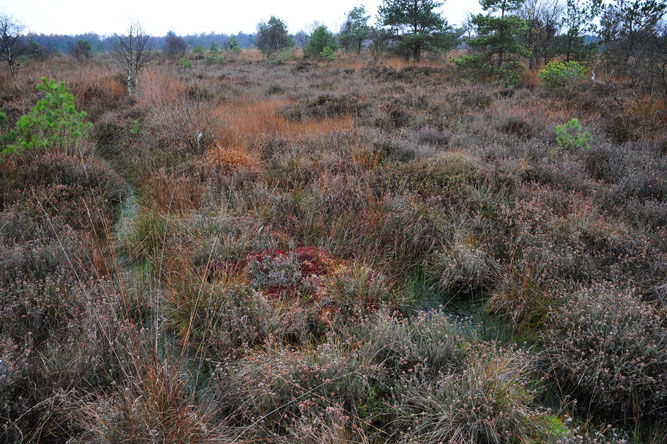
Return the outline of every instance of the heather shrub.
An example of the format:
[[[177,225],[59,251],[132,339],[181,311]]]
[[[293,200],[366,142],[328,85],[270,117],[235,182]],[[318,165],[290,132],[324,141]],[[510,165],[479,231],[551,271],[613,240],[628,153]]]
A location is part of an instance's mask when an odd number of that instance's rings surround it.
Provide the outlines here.
[[[78,427],[72,420],[72,394],[107,388],[112,382],[121,380],[120,361],[127,358],[125,347],[126,325],[116,317],[116,294],[108,283],[82,284],[64,273],[55,272],[43,281],[31,282],[25,285],[11,285],[3,288],[0,297],[2,301],[0,313],[0,351],[2,358],[0,366],[0,416],[13,419],[11,425],[0,421],[4,439],[14,443],[13,438],[34,441],[46,438],[61,442],[78,431]]]
[[[632,198],[625,201],[624,206],[625,211],[627,211],[626,218],[628,224],[637,228],[650,227],[656,229],[661,229],[667,225],[667,202],[663,201],[652,200],[642,201],[636,198]]]
[[[622,160],[609,147],[601,146],[603,147],[597,146],[588,151],[585,160],[585,167],[590,176],[595,179],[607,182],[613,182],[619,179],[618,178],[619,162],[622,166]]]
[[[664,367],[667,336],[664,323],[664,309],[642,301],[630,290],[625,290],[611,284],[599,284],[576,293],[571,302],[567,302],[550,313],[544,339],[546,350],[547,365],[553,369],[555,379],[585,405],[611,416],[620,416],[626,414],[642,415],[658,417],[665,414],[667,374]]]
[[[418,132],[418,138],[419,142],[423,144],[427,144],[437,146],[444,146],[448,145],[451,139],[451,135],[429,128],[424,128]]]
[[[286,290],[294,290],[307,291],[312,289],[306,280],[307,276],[302,273],[302,265],[298,256],[294,251],[290,251],[286,254],[277,254],[275,255],[267,254],[251,261],[249,269],[249,277],[251,285],[256,289],[274,292],[278,292]]]
[[[379,403],[370,411],[377,424],[383,424],[382,429],[403,442],[511,442],[529,440],[544,442],[579,442],[584,438],[567,423],[554,416],[546,409],[540,407],[535,378],[537,374],[534,355],[524,350],[513,348],[504,348],[493,342],[481,342],[471,324],[449,316],[442,311],[420,312],[413,319],[390,316],[382,312],[370,318],[359,332],[360,345],[359,354],[368,363],[377,365],[378,370],[371,381],[372,392]]]
[[[374,222],[371,226],[363,227],[371,233],[364,241],[364,248],[369,248],[369,252],[373,252],[375,257],[382,258],[383,265],[387,266],[396,277],[420,267],[423,260],[438,244],[442,228],[438,213],[431,208],[406,196],[396,195],[383,198],[381,209],[378,212],[379,220],[370,219],[365,223]]]
[[[192,245],[191,255],[193,265],[204,269],[207,265],[212,275],[238,266],[246,261],[247,256],[274,249],[279,245],[276,236],[266,229],[262,221],[249,217],[236,217],[224,214],[192,214],[180,223],[181,226],[190,228],[190,234]]]
[[[369,105],[361,100],[357,95],[349,94],[335,95],[327,93],[306,101],[298,108],[288,108],[285,112],[290,120],[298,121],[305,117],[317,119],[330,118],[360,113],[364,111]]]
[[[40,349],[42,357],[41,364],[44,377],[56,382],[52,386],[59,387],[77,387],[88,390],[105,389],[115,382],[121,382],[125,376],[123,368],[129,352],[130,343],[129,334],[133,327],[123,311],[125,302],[119,288],[113,283],[107,280],[100,280],[69,288],[65,293],[67,300],[61,304],[68,309],[63,315],[66,320],[61,328],[50,328],[51,336],[45,341]],[[72,337],[72,341],[62,341],[66,338]]]
[[[497,126],[503,133],[510,134],[515,136],[520,139],[529,139],[533,138],[535,131],[532,125],[523,118],[519,116],[508,116]]]
[[[72,257],[85,250],[82,236],[78,236],[71,231],[63,231],[57,234],[49,233],[44,238],[29,239],[22,243],[18,243],[9,236],[5,237],[4,233],[0,232],[0,243],[3,247],[3,254],[0,258],[0,281],[5,285],[16,282],[20,282],[24,280],[41,280],[61,269],[65,258]],[[77,266],[74,271],[81,271]]]
[[[278,187],[284,191],[292,191],[301,189],[305,186],[315,181],[318,177],[311,161],[299,156],[295,153],[272,157],[266,162],[265,179],[269,185]]]
[[[667,155],[667,135],[663,135],[655,140],[655,141],[652,148],[655,152],[664,155],[662,156]]]
[[[4,176],[0,186],[7,203],[20,202],[24,210],[39,222],[45,217],[62,220],[75,229],[89,229],[102,238],[105,232],[104,225],[115,218],[117,206],[127,194],[128,189],[124,180],[104,162],[91,156],[80,158],[56,152],[37,152],[33,151],[25,154],[20,162],[27,161],[20,169],[16,163],[19,159],[9,159],[0,166],[0,171]],[[35,195],[25,193],[26,187],[35,187]]]
[[[605,269],[607,264],[596,263],[593,255],[594,247],[585,243],[590,239],[585,232],[586,226],[580,228],[576,226],[577,222],[582,225],[596,222],[592,220],[581,220],[576,214],[562,219],[564,233],[555,233],[547,231],[531,236],[522,243],[521,263],[514,264],[525,277],[527,273],[533,276],[532,280],[536,282],[553,281],[559,280],[559,277],[565,277],[569,281],[587,281],[592,277],[599,276],[601,271]],[[548,241],[549,236],[558,237],[551,250],[544,248]],[[561,236],[565,233],[570,236],[570,240]],[[600,237],[604,237],[604,233],[596,233]]]
[[[350,415],[341,405],[334,404],[327,408],[315,410],[306,409],[289,425],[287,435],[283,440],[276,436],[274,441],[288,443],[307,444],[318,442],[326,444],[333,444],[345,442],[362,443],[368,443],[373,442],[371,432],[367,432],[368,425],[358,418]]]
[[[607,117],[602,123],[603,130],[606,136],[612,141],[618,144],[623,144],[638,138],[636,131],[636,129],[639,125],[638,121],[625,115],[614,114]]]
[[[369,380],[376,367],[362,363],[355,354],[342,345],[329,341],[317,346],[297,349],[269,347],[265,350],[257,350],[229,369],[218,374],[220,402],[226,413],[242,424],[257,424],[257,419],[262,425],[259,429],[283,433],[300,417],[311,412],[318,414],[333,406],[339,405],[347,412],[354,414],[357,406],[369,396]]]
[[[527,182],[532,182],[549,187],[558,188],[568,190],[574,190],[582,192],[590,190],[590,183],[587,172],[584,165],[577,161],[561,159],[558,163],[546,158],[538,158],[527,166],[520,174],[522,181]]]
[[[369,151],[364,153],[370,163],[377,163],[386,161],[391,162],[408,162],[416,158],[418,148],[407,141],[401,140],[391,140],[379,143],[377,142],[373,144],[373,151]]]
[[[111,158],[115,157],[122,152],[122,141],[128,130],[113,120],[103,120],[97,122],[94,126],[92,130],[91,138],[95,143],[97,153],[104,158]]]
[[[438,196],[443,197],[455,198],[465,194],[468,185],[478,184],[484,181],[484,174],[474,159],[464,154],[447,152],[435,158],[414,160],[399,167],[397,171],[393,171],[390,180],[396,183],[396,190],[405,187],[425,198]]]
[[[63,265],[50,270],[47,281],[46,276],[28,277],[29,281],[18,282],[14,281],[6,281],[0,293],[2,304],[1,314],[3,321],[0,333],[10,336],[16,340],[29,341],[31,345],[38,346],[60,330],[67,322],[72,310],[80,301],[69,301],[66,295],[75,285],[74,278]]]
[[[410,111],[400,99],[394,97],[394,99],[384,104],[382,108],[383,114],[375,123],[376,126],[386,131],[390,131],[408,126],[412,120],[413,116]]]
[[[31,353],[29,349],[24,347],[9,336],[4,334],[0,336],[0,390],[3,395],[0,399],[0,410],[4,413],[8,412],[13,401],[11,393],[26,377],[30,365],[29,360]],[[3,430],[3,433],[8,433],[8,430]]]
[[[442,311],[421,312],[413,318],[389,315],[383,310],[368,320],[361,328],[360,337],[361,341],[360,354],[368,360],[381,366],[385,372],[383,376],[387,379],[386,383],[389,387],[394,380],[407,373],[417,372],[433,376],[442,373],[448,373],[459,369],[465,359],[464,345],[468,339],[465,331]]]
[[[329,279],[318,303],[322,308],[328,322],[343,329],[347,328],[353,323],[363,321],[365,317],[385,304],[398,303],[395,296],[391,291],[385,275],[375,272],[368,267],[358,266],[342,267]]]
[[[558,442],[559,435],[550,437],[547,412],[534,406],[535,394],[533,390],[531,356],[525,352],[499,349],[491,343],[467,354],[467,361],[461,372],[443,373],[430,380],[417,373],[401,378],[392,392],[395,399],[389,407],[394,418],[392,424],[399,432],[401,441],[418,442],[488,442],[507,443],[531,440],[542,442]]]
[[[435,287],[445,298],[464,297],[479,294],[491,288],[497,278],[498,264],[472,239],[458,238],[451,247],[445,246],[424,264],[427,273],[434,283]]]
[[[283,94],[286,92],[285,88],[278,84],[272,84],[274,85],[270,85],[266,92],[267,95],[276,95]]]
[[[491,92],[482,88],[478,84],[470,87],[460,89],[455,92],[455,97],[457,101],[461,103],[461,112],[467,109],[476,110],[487,108],[492,103],[493,99]]]
[[[278,296],[268,295],[272,305],[272,310],[267,322],[270,341],[277,344],[281,343],[296,346],[307,346],[322,341],[331,330],[331,315],[317,301],[318,295],[303,295],[295,298],[293,294],[283,294]]]
[[[634,171],[629,171],[621,178],[617,182],[613,190],[614,196],[609,196],[612,198],[627,200],[635,197],[641,201],[653,201],[664,202],[667,198],[667,180],[664,174],[667,169],[667,165],[662,166],[658,165],[634,165]]]
[[[268,333],[269,314],[271,309],[267,301],[261,294],[241,284],[230,283],[226,284],[210,283],[201,284],[197,279],[192,277],[171,284],[166,300],[165,314],[169,325],[184,337],[188,337],[195,347],[203,346],[223,356],[239,353],[264,341]]]

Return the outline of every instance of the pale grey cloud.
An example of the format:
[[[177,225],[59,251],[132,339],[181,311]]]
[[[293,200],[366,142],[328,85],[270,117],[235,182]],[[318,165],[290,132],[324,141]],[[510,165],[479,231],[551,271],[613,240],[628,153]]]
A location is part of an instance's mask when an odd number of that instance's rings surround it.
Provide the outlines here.
[[[364,4],[374,20],[380,0],[365,0],[310,1],[304,0],[274,1],[270,0],[225,1],[183,0],[61,0],[0,0],[0,11],[12,15],[25,25],[27,31],[47,34],[51,33],[70,34],[92,32],[107,34],[124,31],[131,18],[136,18],[151,35],[164,35],[170,28],[180,34],[215,32],[219,33],[254,32],[258,22],[273,15],[284,19],[292,33],[305,28],[316,20],[334,30],[338,30],[343,21],[345,13],[355,5]],[[478,0],[448,0],[440,10],[451,24],[459,24],[468,12],[480,11]]]

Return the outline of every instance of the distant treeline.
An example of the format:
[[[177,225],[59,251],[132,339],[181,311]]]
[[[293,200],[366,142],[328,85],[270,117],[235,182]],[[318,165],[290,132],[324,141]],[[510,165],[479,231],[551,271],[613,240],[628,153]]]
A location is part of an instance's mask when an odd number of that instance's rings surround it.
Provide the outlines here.
[[[95,33],[91,33],[72,35],[40,34],[30,33],[25,36],[26,41],[33,41],[47,52],[52,54],[59,53],[65,53],[78,41],[85,41],[89,43],[92,51],[97,53],[109,51],[112,49],[115,39],[115,35],[100,35]],[[219,34],[213,33],[205,34],[203,33],[183,36],[188,44],[193,47],[200,45],[207,48],[214,42],[222,47],[231,37],[235,37],[241,48],[249,48],[253,46],[255,36],[251,34],[240,33],[236,34]],[[164,47],[166,36],[151,37],[152,44],[155,49],[163,49]]]

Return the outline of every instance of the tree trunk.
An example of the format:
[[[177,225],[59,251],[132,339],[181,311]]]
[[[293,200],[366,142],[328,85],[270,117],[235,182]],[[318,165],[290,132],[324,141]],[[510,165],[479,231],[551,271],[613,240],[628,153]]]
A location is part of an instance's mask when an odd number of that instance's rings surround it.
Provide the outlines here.
[[[504,30],[504,21],[505,15],[506,1],[503,1],[501,8],[501,30]],[[499,50],[498,67],[500,68],[502,67],[503,59],[504,48],[502,45]]]
[[[12,49],[11,45],[6,48],[7,52],[5,56],[9,66],[10,72],[14,80],[16,80],[17,76],[15,65],[16,56],[12,53]]]
[[[566,57],[566,62],[569,62],[570,60],[571,50],[573,37],[570,35],[568,35],[568,43]]]

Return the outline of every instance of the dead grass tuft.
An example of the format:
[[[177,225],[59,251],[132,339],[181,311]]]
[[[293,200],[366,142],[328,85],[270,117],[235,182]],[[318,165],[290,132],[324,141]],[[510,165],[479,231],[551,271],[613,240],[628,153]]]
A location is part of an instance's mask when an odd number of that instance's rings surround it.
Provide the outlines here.
[[[217,142],[224,147],[231,146],[249,146],[269,137],[296,138],[306,136],[330,133],[334,131],[351,129],[354,122],[354,116],[346,116],[317,120],[306,120],[298,122],[289,122],[282,115],[282,110],[289,102],[283,98],[270,98],[268,99],[242,103],[223,104],[212,110],[211,115],[215,121],[220,122],[218,128],[214,129],[214,136]]]
[[[163,68],[155,67],[148,70],[142,75],[140,84],[141,92],[139,100],[141,104],[153,108],[162,109],[168,107],[174,107],[179,108],[183,97],[188,87],[184,82],[179,79],[175,72],[169,72],[169,68]]]
[[[226,173],[229,173],[239,168],[252,169],[258,164],[259,160],[256,154],[248,151],[246,147],[242,145],[230,145],[224,148],[219,145],[217,145],[207,151],[206,156],[207,165],[211,168],[216,170],[220,170]]]

